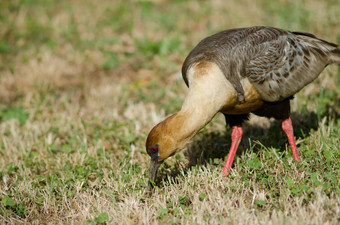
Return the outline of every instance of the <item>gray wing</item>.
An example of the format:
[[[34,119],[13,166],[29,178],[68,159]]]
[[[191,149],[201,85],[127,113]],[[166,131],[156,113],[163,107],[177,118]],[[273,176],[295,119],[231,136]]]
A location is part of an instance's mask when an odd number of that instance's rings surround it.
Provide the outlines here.
[[[266,37],[266,34],[254,34],[252,46],[251,57],[245,67],[246,76],[258,91],[263,100],[271,102],[279,101],[292,96],[317,77],[328,64],[338,61],[340,52],[336,45],[316,38],[313,34],[293,32],[287,32],[275,38],[258,44],[256,42],[258,36]],[[267,32],[265,30],[261,32]]]

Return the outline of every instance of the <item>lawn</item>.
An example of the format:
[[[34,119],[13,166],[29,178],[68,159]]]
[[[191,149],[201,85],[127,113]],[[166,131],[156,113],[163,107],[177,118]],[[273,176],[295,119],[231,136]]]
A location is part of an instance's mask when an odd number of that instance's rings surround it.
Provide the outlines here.
[[[319,1],[285,0],[172,1],[162,0],[139,1],[135,0],[81,0],[1,0],[0,6],[0,224],[235,224],[340,224],[340,70],[338,65],[331,65],[312,83],[299,92],[292,101],[292,117],[301,163],[295,162],[280,122],[254,116],[244,126],[244,135],[229,178],[222,176],[222,169],[231,143],[230,128],[226,128],[223,116],[217,115],[193,140],[190,152],[185,151],[170,158],[161,167],[153,197],[147,196],[149,158],[144,147],[147,135],[154,125],[180,109],[187,90],[180,74],[182,63],[189,52],[201,39],[224,29],[257,25],[265,25],[312,33],[323,39],[340,45],[340,5],[338,0]],[[186,164],[194,162],[194,166],[187,169]]]

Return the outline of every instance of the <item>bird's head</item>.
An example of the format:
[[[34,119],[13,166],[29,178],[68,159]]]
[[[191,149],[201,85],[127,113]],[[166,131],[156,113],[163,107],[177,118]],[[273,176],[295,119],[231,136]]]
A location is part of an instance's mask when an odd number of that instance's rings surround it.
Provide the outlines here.
[[[184,118],[178,114],[174,114],[158,124],[151,130],[147,138],[146,143],[146,151],[151,158],[150,163],[150,171],[149,191],[150,195],[153,188],[157,173],[159,167],[163,161],[185,147],[186,141],[182,134],[184,129],[182,128]]]

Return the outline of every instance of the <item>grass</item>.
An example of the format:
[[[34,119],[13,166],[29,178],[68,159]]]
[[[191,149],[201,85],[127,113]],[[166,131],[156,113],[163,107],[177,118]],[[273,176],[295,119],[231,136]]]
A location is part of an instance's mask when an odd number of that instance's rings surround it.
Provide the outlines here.
[[[337,66],[329,66],[319,78],[300,92],[292,102],[292,117],[302,163],[295,163],[279,122],[253,116],[244,128],[244,136],[230,175],[227,179],[220,174],[230,145],[230,130],[225,128],[223,118],[218,116],[194,138],[190,153],[184,152],[169,159],[160,169],[160,175],[154,195],[150,199],[146,194],[149,158],[143,147],[147,134],[156,123],[180,109],[186,92],[185,84],[178,76],[183,60],[194,45],[208,35],[227,28],[257,25],[267,25],[313,33],[331,42],[340,43],[340,6],[337,1],[249,1],[109,1],[5,0],[0,2],[0,147],[0,223],[13,224],[29,223],[96,224],[164,224],[338,224],[340,220],[340,117],[339,70]],[[199,163],[190,169],[183,167],[190,159]]]

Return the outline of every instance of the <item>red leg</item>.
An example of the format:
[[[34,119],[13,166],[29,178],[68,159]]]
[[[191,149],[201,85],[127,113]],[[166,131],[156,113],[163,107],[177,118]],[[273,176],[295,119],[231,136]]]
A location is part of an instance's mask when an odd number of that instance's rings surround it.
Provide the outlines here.
[[[237,126],[233,126],[232,129],[232,135],[231,133],[232,139],[232,144],[228,155],[227,160],[223,169],[223,174],[226,176],[230,173],[228,172],[231,168],[236,152],[240,142],[242,138],[243,131],[241,126],[239,125]]]
[[[295,142],[293,133],[293,129],[292,122],[290,118],[288,118],[282,122],[282,128],[286,134],[288,138],[290,145],[291,146],[294,158],[296,161],[300,162],[298,155],[298,154]]]

